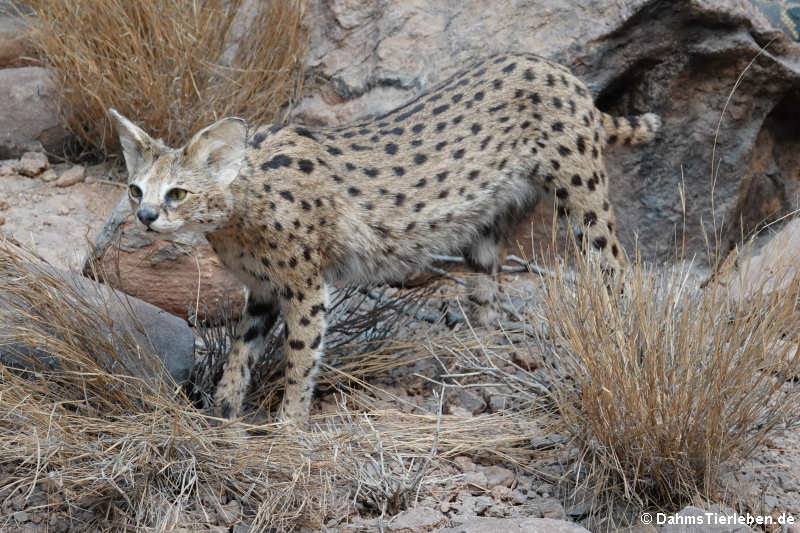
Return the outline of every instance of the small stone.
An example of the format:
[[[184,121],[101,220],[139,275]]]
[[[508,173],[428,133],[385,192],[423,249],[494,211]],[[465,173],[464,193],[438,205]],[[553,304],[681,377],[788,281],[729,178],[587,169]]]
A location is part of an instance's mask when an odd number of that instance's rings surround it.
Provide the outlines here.
[[[29,516],[27,512],[25,511],[18,511],[13,514],[13,516],[14,520],[19,523],[25,522],[29,520]]]
[[[469,472],[464,474],[463,480],[473,494],[483,494],[488,488],[488,482],[486,476],[483,472]]]
[[[46,169],[38,178],[45,182],[50,182],[54,181],[58,179],[58,174],[52,169]]]
[[[509,487],[504,486],[500,485],[496,485],[490,489],[490,492],[495,499],[500,501],[510,499],[512,491]]]
[[[411,533],[425,531],[434,531],[443,525],[447,520],[445,516],[438,510],[422,506],[418,506],[402,512],[392,518],[387,525],[386,531],[393,533]]]
[[[498,466],[490,466],[488,467],[479,467],[479,469],[486,477],[489,488],[500,485],[507,487],[510,487],[514,480],[515,476],[513,472],[505,468]]]
[[[26,152],[14,166],[17,173],[30,177],[37,176],[49,168],[49,162],[45,154],[37,152]]]
[[[4,164],[0,166],[0,177],[12,176],[17,174],[15,166],[10,164]]]
[[[451,415],[456,416],[460,418],[470,418],[474,415],[470,411],[460,406],[451,406],[449,410]]]
[[[76,165],[64,172],[54,184],[58,187],[68,187],[83,181],[85,178],[85,168],[80,165]]]
[[[453,460],[456,465],[461,471],[465,473],[470,472],[476,472],[476,466],[474,462],[468,457],[464,456],[458,456]]]

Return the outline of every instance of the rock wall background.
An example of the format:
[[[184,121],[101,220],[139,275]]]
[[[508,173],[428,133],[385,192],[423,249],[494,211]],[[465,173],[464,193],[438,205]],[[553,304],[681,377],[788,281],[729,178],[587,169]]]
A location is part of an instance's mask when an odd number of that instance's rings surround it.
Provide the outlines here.
[[[715,223],[724,253],[744,235],[798,207],[798,101],[800,47],[791,37],[791,3],[750,2],[745,0],[652,0],[563,2],[556,0],[497,2],[482,0],[403,1],[379,0],[311,0],[306,20],[311,31],[307,96],[297,108],[296,120],[312,124],[337,124],[389,110],[452,73],[464,59],[503,50],[534,52],[565,64],[588,83],[603,111],[623,115],[654,111],[664,118],[664,129],[653,145],[608,153],[609,174],[617,177],[612,188],[623,241],[630,253],[636,241],[647,260],[673,260],[686,227],[685,253],[708,265],[707,237],[713,246]],[[551,211],[543,204],[535,214],[534,236],[540,244],[549,240]],[[518,236],[522,242],[530,241],[531,227],[526,224]]]

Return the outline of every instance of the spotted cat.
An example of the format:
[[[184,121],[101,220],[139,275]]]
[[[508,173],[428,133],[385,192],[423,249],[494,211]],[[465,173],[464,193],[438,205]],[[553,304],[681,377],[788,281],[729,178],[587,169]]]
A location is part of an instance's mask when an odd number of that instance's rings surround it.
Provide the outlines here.
[[[490,275],[477,282],[471,293],[479,320],[491,320],[501,250],[510,226],[529,215],[540,194],[557,202],[608,271],[625,267],[624,253],[618,241],[602,153],[609,144],[633,145],[653,140],[661,120],[653,114],[624,118],[611,117],[596,108],[586,86],[562,66],[531,54],[500,54],[475,61],[401,107],[370,120],[333,128],[268,125],[250,129],[244,121],[226,117],[198,132],[184,147],[171,149],[113,110],[129,174],[129,195],[140,223],[159,233],[202,232],[225,265],[248,287],[247,305],[215,396],[216,406],[225,417],[238,417],[250,379],[250,364],[264,352],[265,335],[280,314],[286,320],[285,393],[280,416],[300,423],[307,418],[319,361],[323,353],[330,285],[398,281],[424,268],[435,254],[463,253],[469,267]]]

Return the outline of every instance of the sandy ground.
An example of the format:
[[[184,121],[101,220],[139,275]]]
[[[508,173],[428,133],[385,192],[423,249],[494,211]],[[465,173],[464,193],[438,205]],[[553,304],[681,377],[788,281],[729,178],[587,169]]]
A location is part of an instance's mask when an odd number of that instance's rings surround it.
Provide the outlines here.
[[[88,247],[102,228],[105,220],[124,190],[121,184],[108,182],[108,169],[103,165],[86,168],[87,181],[68,187],[60,188],[39,179],[16,175],[0,177],[0,215],[5,221],[0,227],[0,233],[12,237],[35,251],[51,264],[59,268],[80,270]],[[65,170],[56,166],[58,172]]]

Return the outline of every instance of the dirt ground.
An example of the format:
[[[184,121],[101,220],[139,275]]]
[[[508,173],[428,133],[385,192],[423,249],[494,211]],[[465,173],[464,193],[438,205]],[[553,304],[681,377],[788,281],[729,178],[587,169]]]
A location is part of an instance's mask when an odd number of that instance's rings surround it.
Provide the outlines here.
[[[86,181],[64,188],[60,188],[36,178],[25,177],[17,174],[0,177],[0,215],[4,220],[0,232],[35,250],[42,257],[55,267],[80,271],[88,244],[91,243],[102,228],[104,221],[124,190],[121,184],[109,181],[109,171],[106,165],[87,167]],[[68,165],[56,165],[55,170],[59,172]]]

